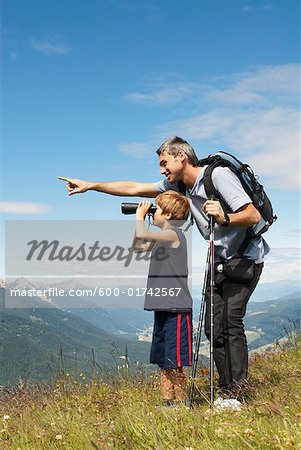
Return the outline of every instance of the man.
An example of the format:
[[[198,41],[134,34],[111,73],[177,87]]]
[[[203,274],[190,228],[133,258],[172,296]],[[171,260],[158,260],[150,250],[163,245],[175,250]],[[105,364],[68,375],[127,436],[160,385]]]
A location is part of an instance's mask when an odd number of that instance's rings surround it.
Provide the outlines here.
[[[186,141],[179,137],[173,137],[164,142],[157,151],[161,172],[166,178],[158,183],[142,183],[131,181],[101,182],[91,182],[61,177],[59,178],[68,182],[67,187],[70,195],[93,190],[119,196],[130,196],[155,197],[160,193],[169,190],[179,190],[179,181],[186,185],[186,196],[190,199],[191,211],[200,232],[205,239],[209,240],[209,217],[213,215],[215,222],[215,254],[216,268],[221,267],[221,263],[226,263],[240,256],[250,275],[246,278],[243,273],[233,279],[222,273],[216,272],[214,294],[214,359],[218,371],[220,393],[222,398],[240,398],[241,390],[246,384],[248,365],[248,353],[243,321],[248,301],[259,280],[263,265],[263,257],[268,251],[268,247],[262,238],[252,239],[242,255],[237,255],[246,235],[246,229],[260,222],[260,215],[241,185],[240,180],[226,167],[216,167],[212,173],[212,181],[224,202],[228,205],[230,212],[226,215],[219,201],[207,199],[203,182],[204,167],[198,166],[198,159],[193,149]],[[205,323],[205,332],[209,338],[209,312],[207,307]]]

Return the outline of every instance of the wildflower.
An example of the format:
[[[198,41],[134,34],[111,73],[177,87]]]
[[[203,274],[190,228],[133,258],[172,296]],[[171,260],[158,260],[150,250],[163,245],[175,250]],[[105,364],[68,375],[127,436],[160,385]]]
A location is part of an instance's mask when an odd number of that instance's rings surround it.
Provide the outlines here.
[[[55,436],[55,439],[58,440],[62,440],[62,435],[59,434]]]
[[[6,421],[10,419],[10,416],[8,415],[4,415],[3,417],[3,421]]]
[[[224,434],[224,430],[222,428],[218,428],[215,432],[218,436],[222,436]]]

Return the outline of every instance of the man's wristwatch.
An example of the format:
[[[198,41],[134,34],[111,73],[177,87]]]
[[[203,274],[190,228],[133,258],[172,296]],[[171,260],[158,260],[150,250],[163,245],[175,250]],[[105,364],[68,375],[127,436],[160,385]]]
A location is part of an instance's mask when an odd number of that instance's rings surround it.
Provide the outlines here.
[[[230,222],[230,218],[227,213],[224,213],[224,217],[225,221],[221,226],[225,227],[229,225],[231,221]]]

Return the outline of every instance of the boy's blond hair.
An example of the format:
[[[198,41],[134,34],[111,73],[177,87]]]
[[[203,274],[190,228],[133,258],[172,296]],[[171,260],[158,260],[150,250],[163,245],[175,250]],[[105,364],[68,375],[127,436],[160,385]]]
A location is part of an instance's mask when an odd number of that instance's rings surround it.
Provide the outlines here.
[[[170,213],[171,215],[170,220],[179,220],[184,221],[188,218],[190,210],[190,205],[188,199],[183,195],[175,191],[170,190],[159,194],[156,198],[156,204],[161,208],[163,213],[166,214]]]

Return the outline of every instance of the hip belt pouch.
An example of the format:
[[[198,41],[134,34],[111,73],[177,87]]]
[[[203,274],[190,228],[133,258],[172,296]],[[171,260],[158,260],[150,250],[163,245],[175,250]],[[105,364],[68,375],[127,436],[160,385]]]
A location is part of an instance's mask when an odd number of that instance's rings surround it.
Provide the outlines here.
[[[226,278],[232,281],[241,282],[248,282],[252,280],[254,276],[255,261],[247,259],[241,258],[233,258],[224,262],[225,263],[217,265],[217,271],[223,274],[225,278]]]

